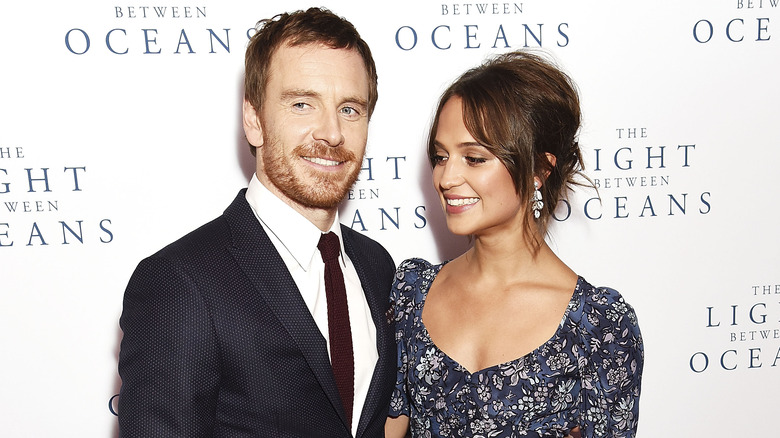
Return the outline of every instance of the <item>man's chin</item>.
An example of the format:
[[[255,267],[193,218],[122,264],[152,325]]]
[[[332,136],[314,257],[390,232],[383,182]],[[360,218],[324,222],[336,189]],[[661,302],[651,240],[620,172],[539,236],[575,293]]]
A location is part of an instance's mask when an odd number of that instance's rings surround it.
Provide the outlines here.
[[[349,189],[340,187],[327,187],[331,184],[321,183],[316,183],[318,184],[305,187],[300,187],[299,190],[282,190],[288,198],[307,208],[324,209],[329,210],[337,208],[340,203],[345,199]],[[313,187],[317,187],[316,191]]]

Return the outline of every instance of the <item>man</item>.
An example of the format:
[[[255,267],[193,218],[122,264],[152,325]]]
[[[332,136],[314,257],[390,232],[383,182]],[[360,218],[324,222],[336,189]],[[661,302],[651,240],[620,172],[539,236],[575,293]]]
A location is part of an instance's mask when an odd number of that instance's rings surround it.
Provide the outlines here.
[[[308,9],[262,21],[247,48],[243,125],[257,164],[257,174],[220,217],[184,237],[139,264],[127,287],[120,324],[124,332],[118,366],[123,383],[119,399],[119,430],[122,437],[382,437],[390,395],[395,379],[395,342],[386,316],[394,267],[391,257],[379,244],[338,223],[337,208],[360,171],[367,138],[368,122],[376,101],[376,69],[368,47],[350,23],[324,9]],[[335,261],[325,261],[328,245],[319,250],[321,239],[335,245]],[[331,298],[341,284],[341,301],[332,305]]]

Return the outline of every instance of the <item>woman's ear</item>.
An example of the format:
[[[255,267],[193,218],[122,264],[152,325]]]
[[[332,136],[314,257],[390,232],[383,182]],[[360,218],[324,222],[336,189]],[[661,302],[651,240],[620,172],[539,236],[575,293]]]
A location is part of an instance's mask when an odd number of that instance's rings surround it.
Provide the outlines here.
[[[554,168],[557,162],[557,159],[555,155],[546,152],[545,155],[547,159],[550,164],[550,168]],[[549,176],[550,172],[551,171],[547,170],[544,175],[545,179]]]
[[[549,168],[545,167],[547,169],[554,168],[557,162],[557,158],[553,154],[545,152],[545,156],[551,166]],[[544,181],[538,177],[534,177],[534,184],[537,189],[543,185]],[[550,175],[550,170],[546,170],[542,173],[545,180]]]

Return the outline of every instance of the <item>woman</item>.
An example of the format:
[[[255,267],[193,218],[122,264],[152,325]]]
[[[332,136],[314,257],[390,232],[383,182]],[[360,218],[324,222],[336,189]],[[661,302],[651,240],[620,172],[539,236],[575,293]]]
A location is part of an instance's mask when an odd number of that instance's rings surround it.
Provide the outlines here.
[[[541,57],[522,51],[496,57],[462,75],[441,97],[430,133],[428,149],[434,180],[450,232],[473,237],[473,247],[449,263],[434,265],[420,259],[407,260],[398,268],[392,296],[399,356],[399,374],[387,426],[387,437],[403,436],[410,427],[413,437],[563,437],[579,428],[583,437],[633,437],[636,430],[644,347],[634,311],[614,289],[594,287],[564,264],[545,243],[546,225],[556,205],[578,175],[583,163],[576,138],[580,122],[579,99],[570,78]]]

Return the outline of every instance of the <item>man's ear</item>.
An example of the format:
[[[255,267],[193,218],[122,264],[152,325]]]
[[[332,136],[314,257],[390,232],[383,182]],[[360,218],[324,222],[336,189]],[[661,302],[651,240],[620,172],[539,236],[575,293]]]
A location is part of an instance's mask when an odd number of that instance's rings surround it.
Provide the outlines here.
[[[250,102],[245,99],[243,101],[243,126],[246,138],[251,146],[258,148],[263,146],[263,134],[262,129],[257,112]]]

